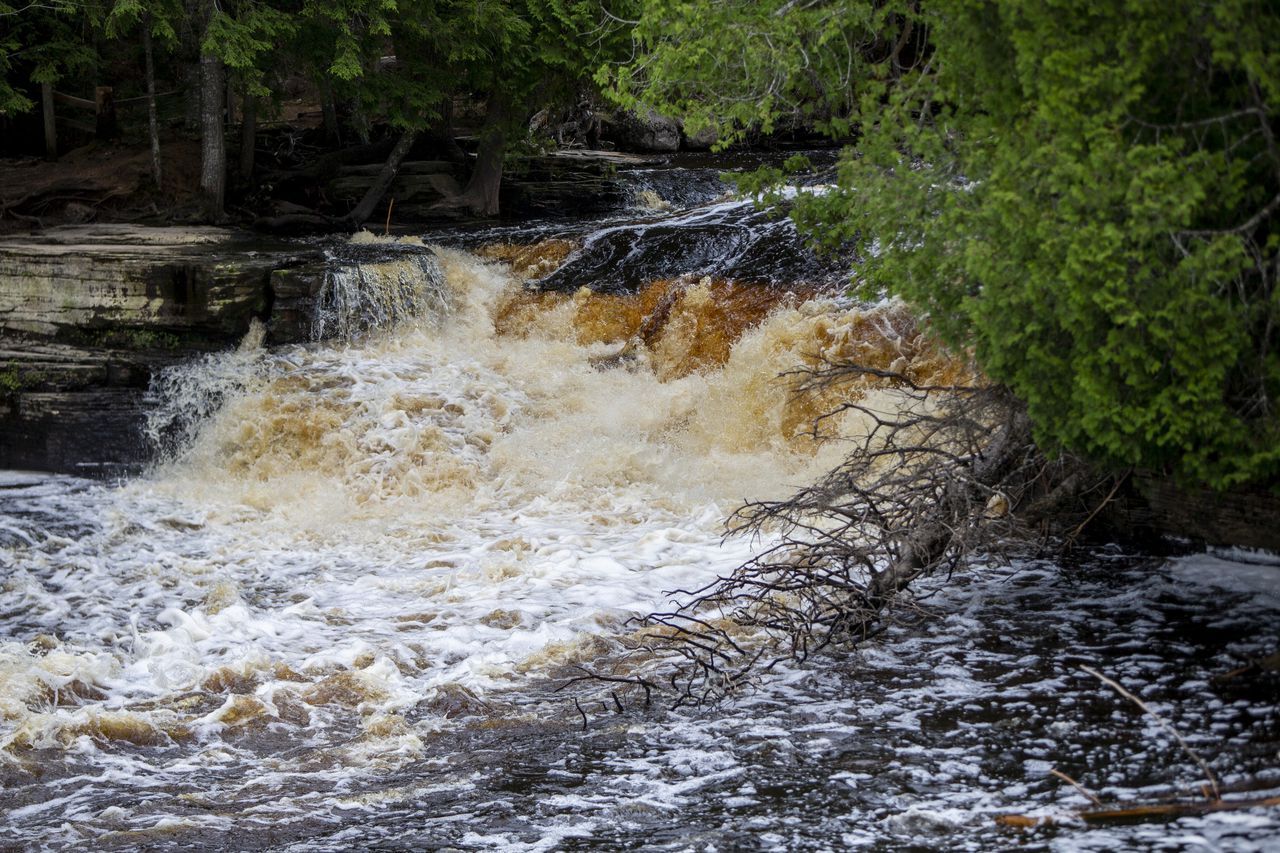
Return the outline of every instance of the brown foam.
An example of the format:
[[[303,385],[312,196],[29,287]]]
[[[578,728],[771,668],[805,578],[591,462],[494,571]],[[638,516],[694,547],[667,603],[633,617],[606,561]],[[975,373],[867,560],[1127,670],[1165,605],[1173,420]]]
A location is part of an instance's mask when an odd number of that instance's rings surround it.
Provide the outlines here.
[[[355,672],[343,671],[327,676],[303,691],[302,698],[310,705],[337,705],[353,708],[365,702],[385,700],[387,694],[382,690],[369,684]]]
[[[510,265],[513,273],[522,278],[531,278],[544,276],[557,269],[577,246],[575,242],[562,239],[549,239],[529,244],[498,243],[485,245],[477,250],[476,254],[487,259],[506,262]]]
[[[726,368],[735,349],[748,333],[758,329],[765,340],[755,342],[755,362],[734,367],[734,383],[755,389],[740,395],[733,416],[739,430],[753,426],[747,420],[768,421],[767,401],[784,394],[778,426],[781,437],[802,447],[808,437],[830,438],[838,429],[838,421],[823,423],[820,417],[876,388],[892,388],[901,381],[850,372],[828,383],[810,383],[804,393],[793,392],[804,377],[777,378],[789,371],[815,370],[831,363],[850,363],[900,376],[918,385],[958,385],[976,380],[968,360],[945,351],[928,333],[927,327],[904,303],[892,302],[870,307],[842,308],[814,301],[818,295],[809,287],[790,290],[705,278],[695,282],[687,279],[656,280],[635,294],[600,294],[583,287],[572,295],[514,289],[499,303],[493,319],[498,336],[571,335],[578,344],[619,346],[611,356],[594,356],[591,363],[603,368],[632,364],[641,355],[661,382]]]

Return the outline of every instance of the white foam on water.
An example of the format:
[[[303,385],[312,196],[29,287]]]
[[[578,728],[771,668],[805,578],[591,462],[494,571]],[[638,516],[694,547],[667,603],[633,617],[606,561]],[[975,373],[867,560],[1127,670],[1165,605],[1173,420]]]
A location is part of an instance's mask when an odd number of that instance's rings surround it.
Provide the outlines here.
[[[1222,594],[1244,603],[1210,624],[1258,626],[1278,608],[1268,570],[1205,557],[1178,561],[1122,583],[1078,582],[1048,563],[982,568],[934,591],[920,625],[901,625],[857,655],[855,687],[808,671],[780,669],[757,695],[719,713],[662,718],[622,715],[589,772],[556,767],[547,778],[583,778],[582,788],[551,793],[523,823],[511,816],[517,794],[492,790],[485,769],[440,751],[441,738],[538,721],[529,691],[561,667],[609,655],[637,617],[669,604],[668,590],[696,588],[737,566],[764,543],[722,539],[724,517],[744,499],[779,498],[831,466],[842,447],[799,444],[785,433],[787,386],[775,380],[822,334],[853,327],[836,304],[783,306],[737,342],[726,364],[661,381],[644,362],[600,371],[592,363],[610,347],[578,344],[557,309],[522,335],[496,335],[493,310],[514,282],[505,268],[439,249],[450,314],[421,317],[359,340],[266,351],[258,338],[167,377],[157,430],[180,431],[179,451],[149,475],[117,487],[55,477],[3,474],[3,622],[10,640],[0,643],[0,767],[27,798],[8,810],[12,838],[31,847],[181,843],[180,839],[231,830],[331,827],[332,834],[296,848],[346,849],[367,841],[381,815],[401,815],[393,834],[451,829],[452,843],[487,850],[553,850],[574,842],[606,845],[622,827],[643,834],[692,810],[750,832],[763,849],[803,848],[815,833],[853,847],[920,837],[950,849],[990,849],[992,816],[1014,809],[1060,814],[1078,795],[1047,788],[1045,768],[1083,750],[1110,725],[1131,733],[1134,750],[1088,780],[1104,794],[1153,783],[1145,767],[1169,759],[1161,734],[1079,674],[1078,663],[1093,663],[1126,683],[1166,691],[1151,700],[1195,737],[1208,738],[1201,713],[1236,735],[1260,708],[1217,700],[1207,682],[1168,664],[1181,640],[1163,635],[1163,601]],[[1248,816],[1177,823],[1176,832],[1222,844],[1277,831],[1273,817]],[[1080,850],[1167,844],[1174,830],[1060,837],[1053,849]],[[784,807],[764,784],[804,766],[810,786]],[[1221,670],[1266,648],[1256,631],[1213,662]],[[838,804],[812,822],[800,819],[805,797]],[[890,783],[906,794],[838,805]],[[1026,754],[991,756],[1006,731]],[[937,741],[939,718],[955,717],[953,740]],[[1053,622],[1024,615],[1051,602]],[[1083,710],[1105,700],[1108,722]],[[448,812],[414,812],[440,798]],[[685,849],[669,837],[654,849]]]
[[[812,477],[835,457],[792,449],[775,425],[743,422],[743,414],[778,418],[787,390],[774,386],[775,400],[734,399],[735,371],[771,371],[796,355],[777,352],[760,365],[761,346],[744,340],[741,363],[663,383],[647,370],[597,370],[589,360],[600,351],[551,334],[498,338],[491,319],[495,298],[515,284],[503,267],[441,249],[451,317],[430,316],[363,340],[266,351],[258,329],[238,348],[166,373],[154,389],[153,433],[176,435],[175,454],[151,474],[118,488],[92,485],[73,500],[84,529],[78,537],[46,538],[18,526],[16,543],[0,552],[10,594],[20,605],[16,636],[48,635],[45,649],[10,641],[0,648],[1,760],[20,763],[26,749],[125,754],[124,746],[238,745],[275,728],[287,740],[341,751],[342,768],[297,770],[333,774],[393,766],[420,757],[419,740],[445,723],[437,714],[403,717],[447,686],[464,687],[478,697],[536,679],[557,665],[598,656],[629,620],[663,605],[667,590],[697,587],[748,558],[750,542],[721,542],[723,518],[740,499],[777,496]],[[13,487],[45,488],[47,481],[12,474]],[[184,764],[182,758],[151,771],[169,778]],[[64,703],[57,692],[74,681],[79,693]],[[260,763],[238,784],[255,785]]]
[[[1260,604],[1280,608],[1280,566],[1271,560],[1262,560],[1259,554],[1238,554],[1229,556],[1246,557],[1251,559],[1230,559],[1209,554],[1198,554],[1174,560],[1168,568],[1172,575],[1182,582],[1233,593],[1241,593],[1255,597]]]

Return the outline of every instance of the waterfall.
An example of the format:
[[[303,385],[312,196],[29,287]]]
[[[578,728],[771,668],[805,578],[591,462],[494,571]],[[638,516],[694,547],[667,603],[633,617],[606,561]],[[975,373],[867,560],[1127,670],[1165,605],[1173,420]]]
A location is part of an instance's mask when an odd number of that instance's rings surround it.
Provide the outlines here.
[[[229,396],[243,390],[263,365],[265,329],[257,319],[251,321],[249,330],[236,349],[207,354],[194,360],[160,370],[152,376],[144,401],[146,411],[145,436],[162,458],[170,458],[193,441],[202,425],[219,410]]]
[[[312,332],[313,340],[332,339],[349,340],[373,331],[386,330],[411,317],[427,317],[439,320],[448,310],[448,298],[444,280],[434,254],[424,249],[405,251],[405,243],[373,244],[394,256],[369,259],[333,258],[316,301]]]
[[[316,298],[312,324],[312,339],[350,342],[413,319],[435,325],[451,310],[446,282],[435,254],[418,242],[387,241],[367,235],[360,235],[331,255],[320,292]],[[204,425],[229,399],[272,374],[288,369],[289,357],[268,359],[263,326],[255,319],[237,349],[210,354],[158,372],[153,376],[146,397],[146,437],[162,459],[174,458],[191,445]]]
[[[1274,782],[1279,718],[1269,675],[1213,678],[1275,653],[1280,602],[1271,568],[1200,557],[1163,564],[1113,546],[1060,568],[1049,558],[977,565],[928,587],[857,654],[803,669],[784,662],[752,683],[759,692],[718,710],[675,708],[661,681],[663,628],[640,623],[779,544],[775,530],[726,538],[724,522],[738,506],[785,499],[805,483],[844,488],[832,472],[851,444],[902,412],[903,392],[874,373],[902,373],[914,386],[972,385],[967,359],[941,348],[904,303],[860,304],[843,292],[854,258],[808,254],[793,226],[734,198],[696,206],[589,224],[485,227],[466,249],[363,235],[330,248],[327,268],[301,271],[299,291],[316,294],[313,342],[275,346],[256,323],[237,349],[198,356],[154,376],[146,404],[150,437],[164,452],[155,468],[120,485],[0,471],[0,799],[7,849],[412,850],[688,849],[740,849],[1004,849],[1013,837],[990,817],[1003,810],[1053,814],[1072,793],[1047,774],[1068,757],[1109,788],[1179,779],[1178,754],[1151,740],[1151,725],[1073,673],[1085,654],[1152,698],[1181,730],[1225,739],[1214,765],[1236,768],[1230,781]],[[1203,815],[1175,829],[1091,827],[1096,849],[1167,849],[1190,830],[1217,849],[1280,837],[1280,819],[1258,811]],[[728,605],[698,612],[747,649],[759,641],[757,617],[741,618]],[[659,202],[710,191],[661,175],[636,178]],[[862,364],[869,375],[802,382],[834,361]],[[1076,844],[1065,825],[1033,830],[1027,844]]]

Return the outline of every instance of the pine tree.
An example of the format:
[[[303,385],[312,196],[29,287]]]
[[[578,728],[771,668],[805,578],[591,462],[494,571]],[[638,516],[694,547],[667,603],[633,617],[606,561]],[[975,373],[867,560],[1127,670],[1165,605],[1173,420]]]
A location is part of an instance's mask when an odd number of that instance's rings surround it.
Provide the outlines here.
[[[637,29],[643,51],[637,61],[606,75],[623,103],[644,103],[716,123],[731,134],[806,110],[833,135],[854,134],[830,193],[800,196],[791,215],[820,244],[854,243],[866,260],[857,271],[866,295],[901,294],[928,315],[932,328],[955,347],[973,352],[990,378],[1008,384],[1026,402],[1043,448],[1078,451],[1107,466],[1143,466],[1223,488],[1245,482],[1280,484],[1280,289],[1280,153],[1276,107],[1280,99],[1280,9],[1262,0],[1134,0],[1113,4],[1003,0],[926,0],[922,2],[731,3],[651,0]],[[732,63],[705,62],[724,38]],[[765,192],[777,173],[758,176],[752,187]]]

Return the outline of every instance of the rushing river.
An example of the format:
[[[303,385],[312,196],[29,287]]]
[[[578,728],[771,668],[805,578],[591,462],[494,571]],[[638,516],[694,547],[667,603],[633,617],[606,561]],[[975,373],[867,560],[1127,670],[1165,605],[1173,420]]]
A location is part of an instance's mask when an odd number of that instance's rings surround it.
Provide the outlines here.
[[[724,518],[745,499],[782,497],[835,464],[842,444],[808,435],[817,403],[796,398],[780,374],[821,352],[891,359],[925,372],[949,369],[894,305],[860,307],[830,296],[847,262],[810,257],[782,224],[727,198],[712,176],[637,173],[639,209],[602,224],[565,223],[448,236],[429,251],[390,247],[334,283],[325,323],[337,342],[267,349],[253,333],[234,351],[199,359],[158,378],[150,398],[152,431],[166,455],[148,474],[115,484],[16,472],[0,475],[0,799],[3,849],[306,850],[1277,850],[1280,812],[1260,808],[1128,826],[1087,828],[1068,816],[1089,801],[1049,771],[1057,767],[1108,801],[1151,800],[1200,786],[1200,772],[1160,726],[1079,668],[1092,665],[1140,695],[1206,757],[1225,785],[1257,798],[1280,789],[1280,676],[1267,670],[1219,678],[1280,646],[1280,564],[1261,555],[1199,555],[1164,561],[1105,547],[1071,563],[980,564],[918,594],[885,634],[854,652],[776,673],[722,707],[676,710],[567,680],[618,661],[638,630],[633,620],[733,569],[764,543],[722,538]],[[994,816],[1008,813],[1057,816],[1059,823],[1027,831],[999,827]],[[826,429],[849,436],[861,427],[852,415]]]

